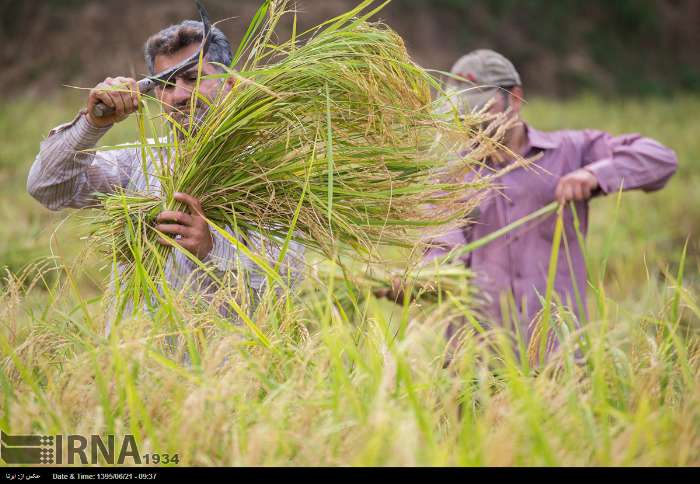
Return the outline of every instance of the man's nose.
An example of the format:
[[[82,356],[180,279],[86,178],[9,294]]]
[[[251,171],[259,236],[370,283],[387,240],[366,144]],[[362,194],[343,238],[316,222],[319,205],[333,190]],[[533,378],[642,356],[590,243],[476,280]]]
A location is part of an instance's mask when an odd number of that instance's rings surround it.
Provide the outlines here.
[[[190,100],[191,95],[191,91],[188,84],[180,79],[177,79],[173,88],[172,93],[172,100],[171,105],[176,106],[182,104]]]

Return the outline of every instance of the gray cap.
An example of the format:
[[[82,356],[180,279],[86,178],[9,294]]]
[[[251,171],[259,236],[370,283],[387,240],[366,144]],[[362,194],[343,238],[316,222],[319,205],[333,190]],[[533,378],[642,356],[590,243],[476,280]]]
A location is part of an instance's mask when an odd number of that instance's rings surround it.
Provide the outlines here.
[[[513,64],[504,56],[492,50],[484,49],[479,49],[462,56],[453,66],[449,72],[460,79],[450,78],[446,86],[448,92],[457,94],[453,99],[460,112],[482,108],[485,104],[493,98],[501,87],[521,86],[521,79]]]

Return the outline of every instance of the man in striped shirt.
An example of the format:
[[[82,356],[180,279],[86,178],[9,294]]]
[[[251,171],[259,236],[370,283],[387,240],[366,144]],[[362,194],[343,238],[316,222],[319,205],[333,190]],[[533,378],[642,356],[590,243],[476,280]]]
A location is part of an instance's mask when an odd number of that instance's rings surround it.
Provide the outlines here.
[[[120,187],[140,192],[160,194],[160,183],[151,160],[158,157],[147,156],[143,161],[141,148],[129,148],[106,151],[93,150],[102,136],[116,123],[121,122],[138,109],[135,79],[123,77],[107,78],[90,91],[86,106],[72,122],[54,128],[43,142],[28,176],[27,189],[32,196],[51,210],[97,206],[96,193],[109,193]],[[209,227],[204,218],[199,200],[185,193],[176,193],[175,199],[187,205],[188,212],[164,211],[157,217],[157,229],[176,239],[179,245],[221,274],[243,266],[249,278],[249,286],[255,292],[261,291],[266,279],[253,262],[242,254],[225,238]],[[167,28],[149,38],[145,46],[145,58],[150,75],[168,69],[194,54],[201,43],[203,32],[202,23],[189,20]],[[157,86],[155,92],[167,114],[186,128],[190,118],[197,122],[206,113],[207,105],[199,99],[190,117],[190,100],[197,81],[197,66],[174,77],[169,84]],[[229,42],[219,29],[212,27],[210,46],[202,67],[202,75],[216,74],[222,70],[213,63],[231,65],[232,54]],[[174,249],[166,265],[166,279],[171,288],[179,289],[192,280],[198,266],[181,251]],[[279,246],[257,234],[247,234],[245,242],[256,252],[262,252],[271,263],[277,260]],[[212,101],[232,87],[229,79],[199,79],[199,93]],[[301,247],[293,243],[281,268],[282,275],[297,275],[301,260]],[[93,108],[99,101],[114,109],[113,114],[98,118],[93,116]],[[198,290],[208,292],[214,289],[213,280],[200,278]],[[161,244],[168,244],[167,240],[161,239]],[[159,148],[151,147],[154,154]]]

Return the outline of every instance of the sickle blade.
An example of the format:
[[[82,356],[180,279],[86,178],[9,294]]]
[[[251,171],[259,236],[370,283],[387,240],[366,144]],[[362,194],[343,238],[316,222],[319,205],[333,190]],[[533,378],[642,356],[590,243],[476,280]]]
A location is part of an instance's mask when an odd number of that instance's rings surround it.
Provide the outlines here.
[[[206,42],[206,46],[208,47],[209,41],[209,37],[211,29],[210,19],[206,10],[200,1],[201,0],[195,0],[196,6],[202,22],[204,31],[203,36],[203,42]]]
[[[171,78],[184,70],[188,69],[198,64],[201,53],[202,59],[207,53],[210,42],[211,25],[208,13],[199,0],[195,0],[196,6],[200,16],[203,26],[203,38],[199,49],[194,55],[175,66],[165,71],[141,79],[138,83],[138,89],[143,94],[147,94],[153,90],[157,84],[170,84]],[[100,102],[93,107],[93,114],[98,118],[113,113],[114,109],[107,106]]]
[[[149,78],[155,81],[165,82],[168,83],[173,76],[197,64],[199,60],[200,54],[203,57],[207,54],[210,43],[211,35],[211,24],[208,14],[206,10],[199,0],[195,0],[196,6],[200,16],[203,26],[203,35],[202,42],[198,51],[189,58],[179,64],[168,70],[157,74]]]

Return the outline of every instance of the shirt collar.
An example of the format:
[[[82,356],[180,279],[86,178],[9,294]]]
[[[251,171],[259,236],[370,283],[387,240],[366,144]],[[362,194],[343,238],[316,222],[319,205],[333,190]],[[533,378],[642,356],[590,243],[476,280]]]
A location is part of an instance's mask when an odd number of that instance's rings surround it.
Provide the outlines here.
[[[559,141],[549,133],[537,130],[525,123],[525,126],[528,139],[529,148],[554,149],[559,146]]]

